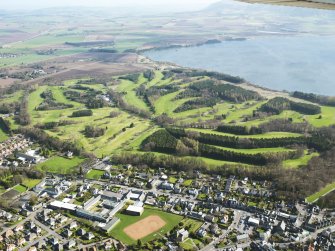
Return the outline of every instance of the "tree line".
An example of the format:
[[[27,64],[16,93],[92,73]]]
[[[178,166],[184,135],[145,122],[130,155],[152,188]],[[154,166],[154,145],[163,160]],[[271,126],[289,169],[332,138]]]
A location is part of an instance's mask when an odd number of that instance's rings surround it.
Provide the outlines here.
[[[309,115],[313,115],[321,113],[321,107],[320,107],[316,105],[305,103],[292,101],[286,98],[280,97],[276,97],[263,104],[259,109],[259,111],[275,114],[279,114],[285,110],[292,110],[300,113]]]
[[[154,151],[183,156],[201,156],[219,160],[238,162],[254,165],[265,165],[274,162],[280,162],[287,159],[298,158],[302,156],[304,152],[302,147],[298,152],[298,147],[294,150],[283,152],[268,153],[250,154],[237,151],[222,149],[213,145],[209,144],[200,143],[197,138],[185,134],[184,137],[176,137],[176,134],[171,133],[165,129],[161,129],[149,136],[142,144],[142,149],[146,151]]]
[[[292,95],[293,97],[305,100],[322,105],[331,106],[335,106],[335,97],[327,96],[323,95],[319,95],[311,93],[307,93],[296,91],[292,93]]]

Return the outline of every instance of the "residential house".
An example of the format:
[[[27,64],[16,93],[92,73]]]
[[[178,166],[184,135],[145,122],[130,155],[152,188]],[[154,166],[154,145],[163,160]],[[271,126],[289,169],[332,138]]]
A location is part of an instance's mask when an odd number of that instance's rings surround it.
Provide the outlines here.
[[[12,251],[16,249],[16,246],[13,244],[7,244],[6,246],[6,250],[8,251]]]
[[[29,233],[25,236],[27,237],[25,237],[27,242],[31,242],[37,238],[37,237],[36,233]]]
[[[69,228],[70,230],[74,229],[78,227],[78,225],[76,221],[74,221],[70,223]]]
[[[247,234],[240,234],[242,235],[237,235],[237,241],[239,244],[244,243],[248,241],[249,241],[249,235]]]
[[[84,237],[85,239],[90,240],[96,237],[94,235],[92,232],[89,232],[85,234]]]
[[[24,228],[24,226],[22,225],[17,225],[14,229],[15,232],[18,232],[23,230]]]
[[[10,229],[8,229],[3,235],[3,237],[7,239],[8,238],[14,235],[14,232]]]
[[[26,242],[27,241],[23,238],[19,238],[17,241],[17,246],[21,246],[25,244]]]
[[[86,233],[87,232],[83,229],[78,229],[76,233],[77,233],[78,236],[84,236]]]
[[[178,230],[176,233],[175,240],[178,242],[182,242],[186,240],[189,236],[189,232],[183,228],[183,229]]]
[[[63,236],[67,238],[71,237],[72,235],[72,231],[68,230],[70,229],[65,229],[62,233]]]
[[[206,236],[207,234],[206,230],[205,229],[201,227],[201,229],[200,227],[196,233],[198,236],[202,238]]]
[[[69,249],[71,249],[75,247],[76,245],[76,241],[72,239],[66,244],[66,248]]]

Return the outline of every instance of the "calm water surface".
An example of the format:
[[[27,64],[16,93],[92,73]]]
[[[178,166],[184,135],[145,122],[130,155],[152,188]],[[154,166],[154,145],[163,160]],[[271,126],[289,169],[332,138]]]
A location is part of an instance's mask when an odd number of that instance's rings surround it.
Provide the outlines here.
[[[160,51],[149,51],[144,54],[154,60],[172,62],[183,66],[213,70],[242,77],[248,81],[271,89],[282,90],[311,92],[329,95],[335,95],[335,36],[307,36],[306,35],[289,37],[282,36],[270,37],[263,37],[255,38],[243,41],[226,41],[220,44],[204,45],[204,46],[162,50]]]

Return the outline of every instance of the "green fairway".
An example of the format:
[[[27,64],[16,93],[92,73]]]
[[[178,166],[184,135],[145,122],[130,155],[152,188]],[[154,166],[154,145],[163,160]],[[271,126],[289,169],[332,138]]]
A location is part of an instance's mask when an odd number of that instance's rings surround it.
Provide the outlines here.
[[[334,190],[335,190],[335,182],[330,184],[329,184],[325,187],[323,188],[319,191],[311,195],[306,198],[306,202],[311,203],[313,203],[317,201],[320,197],[324,196],[330,192]]]
[[[69,174],[73,173],[77,171],[76,167],[84,161],[84,158],[74,157],[70,159],[62,157],[56,156],[55,156],[42,163],[39,164],[35,167],[39,170],[46,172],[48,172],[60,174]]]
[[[220,132],[214,130],[206,129],[199,129],[193,128],[191,129],[187,129],[190,131],[195,131],[203,133],[213,134],[217,135],[226,136],[236,137],[243,138],[262,138],[266,139],[271,138],[276,138],[295,137],[299,137],[303,135],[297,133],[283,132],[270,132],[261,134],[249,135],[238,135]]]
[[[94,169],[90,169],[92,170],[89,170],[85,176],[88,179],[93,179],[98,180],[102,177],[105,172],[106,171]]]
[[[235,152],[247,154],[257,154],[261,153],[262,154],[271,153],[286,152],[290,151],[294,151],[294,150],[281,147],[275,148],[265,148],[247,149],[238,149],[223,147],[215,146],[215,147],[226,151],[230,151]]]
[[[149,216],[154,215],[158,216],[167,223],[161,229],[141,239],[142,243],[148,242],[157,238],[161,238],[168,232],[174,228],[184,217],[177,215],[161,211],[161,210],[154,208],[145,207],[144,213],[140,216],[130,216],[125,214],[119,213],[116,214],[116,217],[120,218],[121,222],[119,223],[111,230],[110,234],[112,237],[117,239],[128,245],[134,244],[138,241],[132,239],[123,231],[126,227],[143,219]]]
[[[310,160],[314,157],[318,156],[320,154],[316,153],[308,154],[305,153],[303,156],[297,159],[292,159],[283,161],[283,166],[286,168],[299,168],[301,166],[307,165]]]
[[[23,185],[19,184],[15,186],[12,188],[12,189],[20,193],[23,193],[27,191],[27,187]]]

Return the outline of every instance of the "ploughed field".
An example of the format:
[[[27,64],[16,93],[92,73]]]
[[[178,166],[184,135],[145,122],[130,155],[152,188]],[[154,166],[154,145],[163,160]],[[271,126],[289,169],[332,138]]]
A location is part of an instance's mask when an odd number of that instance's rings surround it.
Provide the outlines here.
[[[5,106],[11,104],[27,102],[26,109],[31,121],[30,126],[44,131],[48,134],[61,140],[75,142],[79,147],[100,157],[122,152],[139,153],[151,152],[159,156],[172,155],[203,162],[210,167],[227,164],[251,166],[262,166],[276,162],[288,168],[296,168],[307,163],[312,158],[318,155],[317,150],[310,143],[309,129],[335,124],[335,107],[316,104],[287,94],[275,92],[275,97],[270,100],[255,91],[242,88],[243,79],[223,74],[192,70],[174,69],[175,70],[157,71],[148,70],[144,72],[112,77],[106,81],[94,79],[71,79],[57,84],[36,86],[28,92],[21,90],[6,95],[1,98],[0,105]],[[8,119],[13,130],[20,127],[13,117]],[[1,130],[0,139],[6,139],[5,133]]]

